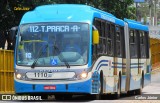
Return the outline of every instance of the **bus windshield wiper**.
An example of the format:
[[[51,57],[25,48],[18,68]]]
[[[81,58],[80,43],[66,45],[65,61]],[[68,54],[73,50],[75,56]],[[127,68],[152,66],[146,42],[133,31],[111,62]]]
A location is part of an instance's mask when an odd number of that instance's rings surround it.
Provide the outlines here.
[[[70,65],[69,64],[65,59],[63,55],[64,54],[60,54],[59,56],[58,54],[59,59],[63,60],[67,68],[70,68]],[[54,42],[53,49],[54,47],[55,51],[57,51],[59,54],[61,52],[57,46],[56,46]]]
[[[36,58],[31,66],[31,68],[34,68],[38,60],[42,55],[44,52],[42,52],[43,48],[43,45],[40,49],[38,57]],[[44,48],[45,51],[48,46],[48,44],[46,44]]]

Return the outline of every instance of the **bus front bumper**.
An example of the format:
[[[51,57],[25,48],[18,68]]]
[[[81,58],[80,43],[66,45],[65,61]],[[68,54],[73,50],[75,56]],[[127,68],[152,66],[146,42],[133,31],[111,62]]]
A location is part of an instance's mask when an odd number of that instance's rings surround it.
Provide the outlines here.
[[[20,82],[15,80],[14,82],[15,84],[13,85],[15,85],[14,89],[15,87],[15,92],[18,93],[54,93],[52,94],[57,93],[69,93],[80,94],[82,93],[91,94],[91,90],[92,80],[90,79],[87,80],[82,82],[68,83],[68,84],[66,83],[62,84],[64,83],[59,84],[55,83],[57,84],[52,83],[54,84],[48,83],[50,84],[34,84],[34,82],[32,83],[26,83]]]

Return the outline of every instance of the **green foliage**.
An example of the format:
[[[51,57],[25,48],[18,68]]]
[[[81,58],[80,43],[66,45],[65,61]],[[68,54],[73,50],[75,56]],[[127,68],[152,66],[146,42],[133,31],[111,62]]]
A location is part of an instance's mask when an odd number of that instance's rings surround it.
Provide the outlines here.
[[[147,22],[147,17],[148,16],[144,15],[144,23],[146,26]]]
[[[16,10],[17,7],[21,8],[26,7],[32,10],[37,6],[41,5],[54,4],[82,4],[89,5],[94,7],[105,11],[111,13],[116,16],[116,17],[121,19],[125,18],[134,19],[136,18],[135,13],[135,8],[129,6],[133,4],[133,0],[1,0],[0,3],[0,33],[5,31],[5,35],[7,30],[8,31],[11,27],[18,25],[21,19],[23,14],[28,11],[24,10]]]
[[[15,7],[22,7],[20,8],[27,7],[31,9],[29,10],[33,10],[36,6],[42,5],[53,4],[62,4],[66,3],[71,4],[85,4],[90,5],[94,7],[108,12],[111,13],[117,17],[121,19],[125,18],[129,18],[134,19],[135,17],[134,7],[129,7],[132,3],[133,5],[133,0],[31,0],[30,2],[27,0],[10,0],[7,2],[4,1],[6,1],[7,0],[3,0],[0,2],[0,6],[3,8],[0,10],[4,11],[6,16],[9,16],[8,20],[9,19],[13,20],[10,16],[14,17],[15,21],[15,23],[17,26],[22,16],[26,11],[20,10],[15,10]],[[5,9],[8,7],[10,9]],[[5,4],[6,5],[3,5],[4,3],[5,2]],[[2,15],[0,16],[1,18],[2,16]]]

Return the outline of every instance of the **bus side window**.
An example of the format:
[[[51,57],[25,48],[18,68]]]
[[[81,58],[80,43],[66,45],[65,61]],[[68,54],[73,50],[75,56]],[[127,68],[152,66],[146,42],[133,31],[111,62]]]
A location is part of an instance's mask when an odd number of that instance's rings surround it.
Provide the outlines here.
[[[124,30],[124,27],[122,27],[120,28],[121,36],[121,52],[122,58],[126,58],[125,45]]]
[[[99,52],[101,54],[105,54],[106,52],[106,38],[105,29],[106,25],[105,21],[101,21],[101,29],[100,42],[100,48],[101,48]]]
[[[145,32],[145,41],[146,45],[145,43],[146,49],[146,58],[149,58],[149,45],[150,47],[149,43],[150,45],[149,37],[149,33],[147,32]]]
[[[120,35],[121,31],[120,33],[120,27],[116,26],[116,51],[117,57],[121,57],[122,56],[121,53],[121,33]]]
[[[106,28],[105,30],[106,25],[104,20],[96,19],[95,19],[94,24],[97,29],[98,29],[100,36],[99,34],[100,38],[100,42],[97,46],[97,51],[98,55],[102,55],[106,53],[106,36],[105,32]]]
[[[149,43],[150,45],[149,38],[149,33],[147,32],[145,32],[145,45],[146,49],[145,47],[146,53],[146,59],[150,58],[149,57]],[[149,73],[150,72],[150,68],[147,68],[147,71],[145,72]]]
[[[143,31],[140,31],[140,58],[146,58],[146,42],[145,44],[146,40],[145,35]]]
[[[94,62],[96,60],[98,52],[97,47],[97,45],[92,45],[92,55],[93,61],[91,62]],[[100,23],[98,19],[96,18],[95,17],[93,24],[99,32],[100,29]],[[94,28],[91,29],[94,30]],[[100,32],[99,33],[100,35]]]
[[[112,56],[113,56],[113,41],[114,37],[113,39],[114,31],[114,25],[109,23],[107,23],[107,29],[108,27],[107,32],[107,55]]]
[[[137,50],[137,45],[136,36],[136,32],[134,30],[130,30],[130,38],[129,36],[130,40],[129,38],[130,42],[130,54],[131,58],[137,58],[138,57]]]

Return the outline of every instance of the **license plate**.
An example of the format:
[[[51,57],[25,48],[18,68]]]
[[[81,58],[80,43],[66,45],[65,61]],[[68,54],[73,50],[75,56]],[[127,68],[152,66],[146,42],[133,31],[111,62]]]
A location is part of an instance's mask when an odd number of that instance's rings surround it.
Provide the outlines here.
[[[44,90],[56,90],[56,86],[44,86]]]

